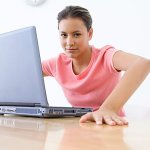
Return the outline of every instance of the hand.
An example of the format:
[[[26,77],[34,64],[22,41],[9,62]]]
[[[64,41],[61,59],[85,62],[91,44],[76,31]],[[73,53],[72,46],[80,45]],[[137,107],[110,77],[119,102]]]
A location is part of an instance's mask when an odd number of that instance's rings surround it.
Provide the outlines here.
[[[126,125],[129,123],[121,117],[118,116],[114,111],[104,108],[100,108],[99,110],[92,112],[90,112],[82,116],[79,122],[82,123],[89,121],[95,121],[96,123],[96,124],[100,125],[105,124],[113,126],[116,125]]]

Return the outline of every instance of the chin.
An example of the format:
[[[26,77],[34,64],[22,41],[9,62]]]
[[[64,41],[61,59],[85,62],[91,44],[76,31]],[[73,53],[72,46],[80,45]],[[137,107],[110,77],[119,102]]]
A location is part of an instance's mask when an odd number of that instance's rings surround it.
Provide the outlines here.
[[[76,58],[76,55],[74,54],[68,53],[64,53],[70,58]]]
[[[75,58],[77,58],[71,55],[69,55],[67,54],[68,57],[72,59]]]

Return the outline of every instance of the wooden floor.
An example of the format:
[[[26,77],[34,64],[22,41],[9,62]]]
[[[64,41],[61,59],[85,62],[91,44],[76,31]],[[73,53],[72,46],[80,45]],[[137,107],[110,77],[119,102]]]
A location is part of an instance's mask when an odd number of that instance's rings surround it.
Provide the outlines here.
[[[93,122],[89,123],[85,123],[79,124],[79,118],[75,118],[71,117],[70,118],[46,119],[28,117],[8,116],[0,116],[0,149],[3,150],[150,150],[150,114],[148,109],[145,114],[143,112],[143,116],[139,116],[134,117],[134,115],[128,116],[126,117],[129,122],[129,126],[119,126],[97,125]],[[133,109],[127,111],[133,112],[137,113]]]

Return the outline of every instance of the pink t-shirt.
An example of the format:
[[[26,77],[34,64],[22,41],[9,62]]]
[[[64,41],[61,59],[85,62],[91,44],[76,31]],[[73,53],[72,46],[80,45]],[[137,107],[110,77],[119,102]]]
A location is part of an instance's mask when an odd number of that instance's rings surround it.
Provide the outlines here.
[[[72,106],[77,107],[90,107],[96,110],[99,108],[120,80],[121,74],[120,72],[116,71],[116,70],[113,66],[112,62],[112,58],[114,54],[117,50],[113,47],[108,45],[101,48],[96,48],[92,45],[92,55],[91,60],[87,68],[81,74],[77,75],[74,74],[72,67],[72,63],[71,59],[67,57],[64,53],[62,53],[56,58],[49,59],[42,62],[42,69],[45,74],[51,76],[53,76],[61,86],[66,97],[68,101]],[[123,111],[117,112],[122,116],[124,115]]]

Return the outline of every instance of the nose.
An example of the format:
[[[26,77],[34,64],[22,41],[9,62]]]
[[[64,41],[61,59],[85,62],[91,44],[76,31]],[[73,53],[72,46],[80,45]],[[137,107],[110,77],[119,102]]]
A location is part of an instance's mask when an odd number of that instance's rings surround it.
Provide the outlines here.
[[[74,39],[70,36],[68,36],[66,40],[66,41],[67,46],[71,46],[70,47],[74,45]]]

